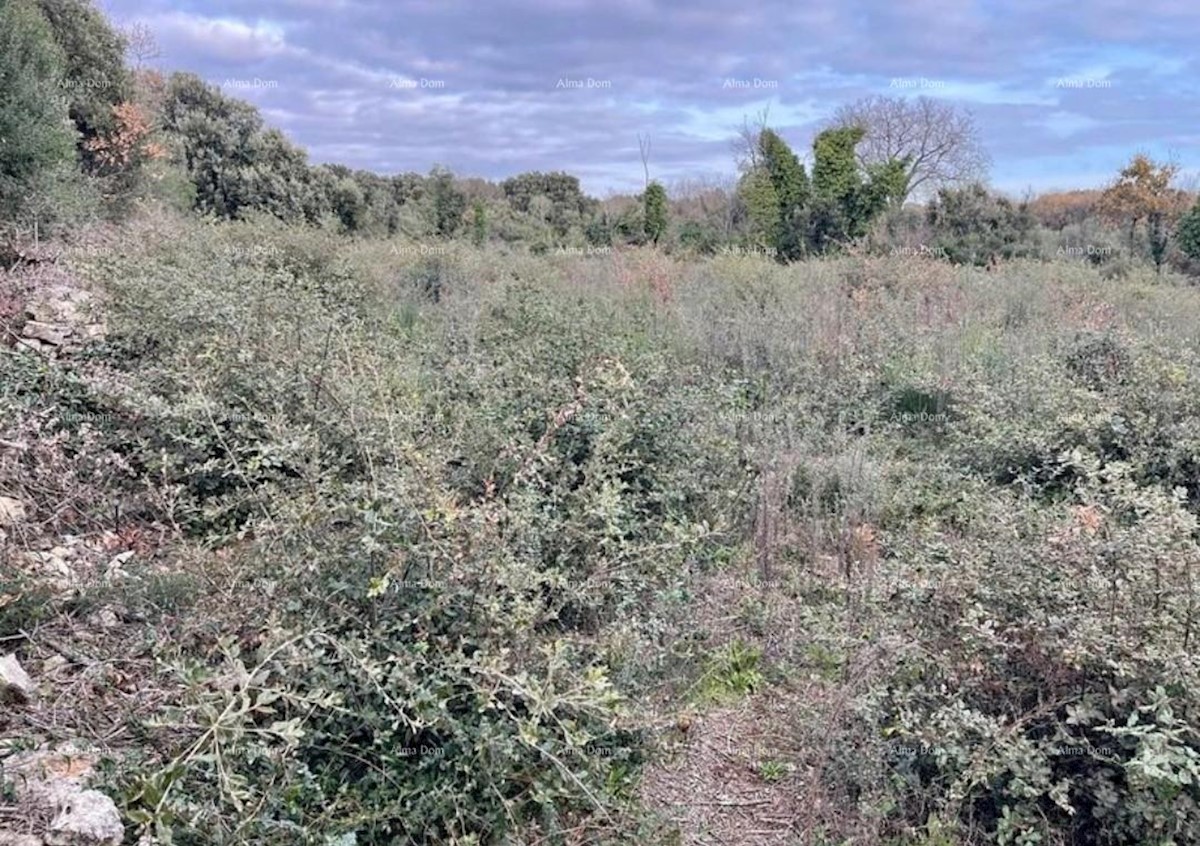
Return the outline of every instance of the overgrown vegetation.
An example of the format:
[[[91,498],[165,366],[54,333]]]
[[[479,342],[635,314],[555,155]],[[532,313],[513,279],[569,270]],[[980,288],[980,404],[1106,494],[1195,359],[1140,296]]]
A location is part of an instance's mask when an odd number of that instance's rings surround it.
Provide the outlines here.
[[[656,252],[621,252],[606,260],[485,256],[466,246],[438,256],[439,297],[409,281],[428,258],[263,222],[177,229],[173,236],[75,260],[110,295],[108,338],[89,352],[87,372],[9,354],[3,435],[19,438],[35,406],[78,472],[64,483],[96,490],[72,520],[103,525],[111,500],[193,549],[176,576],[198,580],[163,606],[159,558],[150,553],[120,600],[123,609],[187,622],[159,635],[146,685],[163,690],[163,710],[131,716],[147,745],[122,749],[109,783],[131,821],[173,843],[308,842],[494,842],[587,832],[584,843],[648,835],[655,823],[638,808],[637,776],[659,753],[657,726],[675,708],[725,706],[761,692],[804,699],[796,674],[811,668],[853,703],[831,726],[822,711],[798,704],[791,731],[822,736],[808,751],[830,755],[817,771],[767,764],[766,781],[840,797],[824,828],[903,839],[936,825],[956,842],[1186,842],[1195,836],[1193,602],[1196,488],[1187,451],[1200,402],[1199,355],[1187,328],[1200,306],[1192,290],[1137,275],[1114,290],[1091,270],[1015,263],[994,276],[911,258],[847,259],[783,268],[762,257],[722,258],[660,268]],[[777,631],[773,600],[732,631],[689,609],[712,577],[803,597],[803,616]],[[18,491],[49,515],[59,494],[32,486]],[[52,604],[50,617],[70,620],[71,605]]]
[[[849,106],[813,140],[811,168],[766,123],[744,133],[740,181],[674,198],[648,174],[643,195],[598,202],[566,172],[520,174],[496,184],[446,171],[385,176],[318,164],[246,105],[192,75],[128,71],[119,60],[125,41],[83,0],[8,0],[0,19],[0,212],[8,225],[0,309],[0,638],[61,694],[0,712],[0,755],[87,738],[105,760],[96,777],[139,844],[600,844],[689,842],[700,835],[654,787],[709,719],[758,728],[771,744],[729,749],[713,772],[691,772],[697,805],[739,779],[800,802],[768,822],[797,843],[1181,845],[1200,841],[1200,691],[1195,584],[1200,558],[1200,295],[1184,273],[1200,262],[1200,205],[1173,184],[1178,167],[1137,155],[1108,188],[1012,202],[976,181],[985,162],[970,120],[921,100],[902,110],[880,98]],[[878,130],[901,119],[969,142],[951,158]],[[15,816],[16,787],[0,769],[0,824]]]

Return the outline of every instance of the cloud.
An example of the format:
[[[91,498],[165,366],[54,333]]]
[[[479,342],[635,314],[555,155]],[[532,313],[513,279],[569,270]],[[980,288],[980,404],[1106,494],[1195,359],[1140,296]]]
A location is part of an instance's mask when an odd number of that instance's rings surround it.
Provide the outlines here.
[[[469,174],[500,178],[525,169],[566,169],[579,173],[590,191],[639,187],[643,178],[635,140],[639,131],[655,137],[650,169],[661,178],[734,171],[730,142],[742,119],[769,105],[771,120],[800,153],[807,152],[812,135],[839,104],[870,94],[944,98],[974,111],[1001,180],[1086,180],[1140,148],[1193,148],[1200,93],[1193,38],[1200,29],[1200,7],[1191,0],[1099,0],[1086,6],[1064,0],[1015,6],[996,0],[851,0],[838,4],[797,4],[789,0],[762,0],[752,6],[730,0],[618,0],[602,4],[577,0],[261,0],[109,0],[110,12],[120,20],[142,19],[159,35],[165,67],[191,70],[210,80],[261,78],[278,85],[233,92],[263,107],[266,116],[310,149],[313,159],[388,172],[427,169],[437,161]],[[559,86],[559,80],[583,80],[583,86]],[[1056,84],[1067,78],[1086,82],[1081,86]]]
[[[208,18],[180,11],[175,11],[142,19],[153,31],[164,49],[192,52],[220,61],[253,62],[284,55],[288,49],[282,28],[269,22],[259,21],[252,23],[226,18]]]

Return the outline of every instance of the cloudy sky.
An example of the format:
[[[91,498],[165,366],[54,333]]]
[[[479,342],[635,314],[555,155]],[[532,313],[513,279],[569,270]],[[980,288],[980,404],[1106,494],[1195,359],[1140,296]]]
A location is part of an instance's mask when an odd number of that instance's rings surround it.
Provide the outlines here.
[[[1006,192],[1095,186],[1107,181],[1136,150],[1177,158],[1194,178],[1200,160],[1200,4],[1197,0],[1044,0],[1014,4],[983,0],[829,0],[821,4],[792,0],[208,0],[103,0],[100,5],[120,24],[145,22],[157,36],[161,57],[148,64],[192,71],[259,106],[268,121],[305,146],[315,162],[337,162],[381,172],[426,171],[437,162],[461,174],[500,178],[527,170],[567,170],[580,176],[586,190],[598,195],[641,187],[638,133],[651,136],[651,175],[669,184],[680,178],[732,175],[731,139],[743,120],[769,106],[770,123],[802,154],[815,132],[838,105],[874,93],[945,98],[973,111],[993,162],[992,182]]]

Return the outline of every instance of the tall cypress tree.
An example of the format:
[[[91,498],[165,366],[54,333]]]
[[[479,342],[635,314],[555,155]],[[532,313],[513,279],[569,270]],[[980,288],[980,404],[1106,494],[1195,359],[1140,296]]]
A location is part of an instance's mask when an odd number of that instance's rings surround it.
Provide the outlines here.
[[[657,244],[666,231],[667,227],[667,196],[665,190],[659,182],[651,182],[647,187],[643,196],[645,233],[652,243]]]
[[[760,160],[772,187],[777,210],[772,227],[771,245],[783,259],[799,258],[804,252],[804,240],[800,231],[803,227],[803,211],[808,204],[810,191],[809,179],[803,165],[790,147],[777,133],[770,129],[764,129],[759,136]]]

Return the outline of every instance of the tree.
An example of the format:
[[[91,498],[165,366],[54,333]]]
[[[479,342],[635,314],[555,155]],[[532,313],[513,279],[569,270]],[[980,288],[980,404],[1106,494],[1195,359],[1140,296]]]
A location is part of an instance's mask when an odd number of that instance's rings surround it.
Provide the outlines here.
[[[1200,198],[1195,205],[1186,213],[1182,217],[1179,222],[1176,237],[1179,247],[1183,254],[1194,261],[1200,261]]]
[[[482,201],[476,200],[473,205],[472,230],[472,241],[476,247],[482,247],[487,239],[487,225],[484,205]]]
[[[666,191],[659,182],[651,182],[644,191],[644,222],[646,236],[656,245],[667,230],[667,198]]]
[[[774,249],[781,260],[795,259],[810,251],[822,252],[866,234],[870,222],[902,193],[907,187],[907,159],[894,160],[861,168],[854,153],[865,132],[861,127],[844,127],[825,130],[813,141],[814,162],[811,181],[797,156],[780,136],[771,129],[762,126],[753,142],[754,153],[743,155],[743,176],[738,189],[750,223],[751,236],[761,245]]]
[[[650,184],[649,169],[649,156],[651,148],[651,140],[649,134],[643,137],[639,132],[638,139],[640,156],[644,172],[644,187],[648,188]]]
[[[506,200],[512,209],[522,215],[529,215],[533,220],[549,226],[554,240],[562,241],[573,228],[582,230],[595,210],[597,203],[582,192],[578,178],[563,172],[543,173],[539,172],[526,172],[505,180],[500,185]]]
[[[803,252],[803,244],[794,237],[797,231],[796,220],[808,203],[810,186],[806,171],[791,147],[773,130],[761,124],[754,130],[748,124],[743,127],[741,140],[734,146],[741,150],[743,175],[739,188],[739,195],[745,206],[753,239],[761,246],[775,250],[784,258],[797,258]]]
[[[839,107],[830,124],[833,128],[861,127],[865,133],[857,149],[858,162],[864,169],[897,160],[907,160],[905,192],[899,203],[912,196],[927,196],[942,187],[965,184],[985,178],[990,160],[981,142],[973,116],[949,103],[924,97],[914,99],[873,96]]]
[[[333,188],[331,200],[332,211],[347,232],[354,232],[364,227],[366,206],[364,195],[357,182],[351,176],[342,176],[337,181]]]
[[[732,147],[739,171],[745,173],[753,170],[759,166],[761,158],[761,135],[769,127],[769,106],[761,110],[755,117],[752,123],[749,118],[744,117],[742,126],[733,140]]]
[[[1128,226],[1131,253],[1135,248],[1139,224],[1144,223],[1151,257],[1159,273],[1166,258],[1170,226],[1186,206],[1187,194],[1171,186],[1180,168],[1174,163],[1156,163],[1146,155],[1138,153],[1121,172],[1118,177],[1102,194],[1099,205],[1102,215]]]
[[[57,90],[65,72],[65,59],[47,23],[35,7],[23,0],[4,0],[0,5],[0,217],[15,219],[25,214],[33,194],[40,193],[47,179],[70,168],[74,160],[75,133],[68,118],[66,100],[50,95]]]
[[[161,58],[161,52],[156,38],[151,28],[143,22],[135,22],[124,29],[121,34],[125,42],[127,55],[134,60],[135,72],[141,70],[146,61]]]
[[[1039,195],[1030,202],[1030,210],[1043,226],[1060,232],[1070,225],[1080,225],[1096,214],[1102,192],[1095,189],[1079,189],[1070,191],[1050,192]]]
[[[791,148],[774,130],[765,127],[759,134],[758,142],[760,163],[771,183],[777,208],[773,245],[783,259],[798,258],[804,251],[804,242],[797,236],[800,228],[797,223],[809,201],[810,185],[805,168]]]
[[[324,174],[315,176],[310,172],[305,151],[289,142],[280,130],[266,129],[258,110],[246,102],[228,97],[193,74],[173,74],[168,82],[162,109],[163,128],[181,141],[183,163],[195,187],[195,205],[199,210],[230,218],[240,218],[253,211],[264,211],[288,222],[311,219],[332,209],[345,222],[349,219],[357,227],[364,219],[358,200],[338,211],[333,201],[346,198],[346,188],[337,181],[351,174],[344,167],[331,182]],[[315,189],[325,192],[321,199],[310,196]]]
[[[808,221],[808,242],[811,249],[821,252],[866,235],[872,221],[891,203],[895,203],[907,186],[907,159],[891,160],[861,168],[857,160],[856,148],[866,135],[862,127],[850,126],[824,130],[813,142],[814,158],[812,185],[813,202]]]
[[[124,38],[89,0],[37,0],[37,5],[46,19],[65,59],[65,70],[59,90],[68,99],[70,116],[79,134],[79,151],[85,172],[92,173],[105,169],[106,164],[98,160],[88,145],[97,136],[112,133],[116,128],[116,117],[112,108],[132,98],[132,79],[124,63],[126,44]]]
[[[185,166],[196,188],[195,203],[200,211],[235,218],[254,208],[257,197],[254,191],[255,137],[263,130],[263,122],[257,110],[248,103],[224,96],[219,90],[192,74],[175,73],[169,79],[163,107],[163,127],[181,138]]]
[[[777,192],[768,172],[763,167],[754,167],[743,175],[738,187],[738,194],[745,207],[751,238],[758,246],[774,249],[778,239],[782,223],[780,215],[780,205]]]
[[[803,165],[792,150],[774,130],[766,129],[759,135],[759,146],[762,163],[768,174],[774,187],[782,215],[786,218],[794,209],[804,206],[808,198],[809,186],[807,174]]]
[[[466,205],[465,195],[455,187],[452,173],[445,169],[435,167],[430,176],[432,200],[433,225],[437,234],[446,237],[452,236],[460,226]]]

